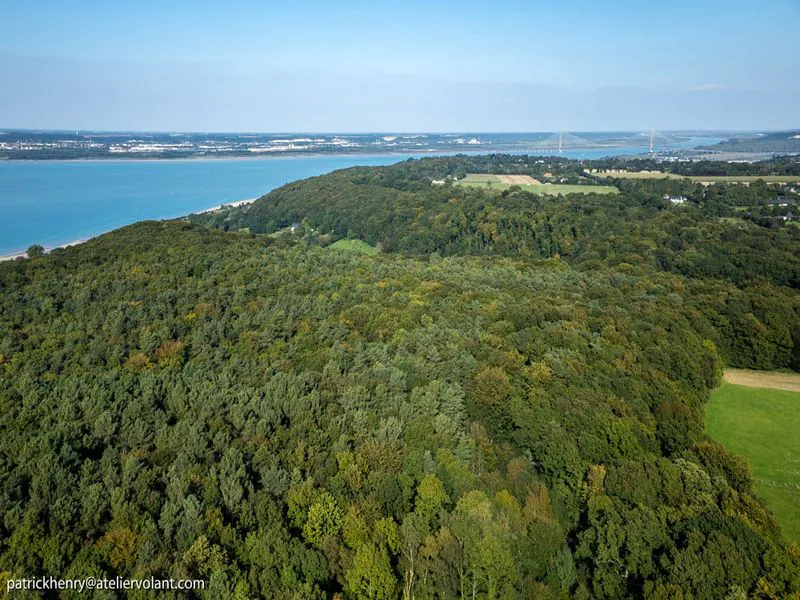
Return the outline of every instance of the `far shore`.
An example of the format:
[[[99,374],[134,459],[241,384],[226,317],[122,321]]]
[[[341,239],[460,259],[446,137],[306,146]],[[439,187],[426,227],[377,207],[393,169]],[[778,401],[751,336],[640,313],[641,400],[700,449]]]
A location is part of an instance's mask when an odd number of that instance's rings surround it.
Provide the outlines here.
[[[43,163],[47,162],[68,163],[86,163],[109,162],[131,163],[183,162],[240,161],[254,161],[266,159],[324,158],[328,157],[345,158],[352,157],[356,158],[389,157],[402,157],[410,155],[429,156],[445,156],[459,154],[483,154],[499,150],[485,149],[454,151],[432,149],[424,150],[404,150],[373,152],[294,152],[272,153],[253,153],[253,155],[215,156],[202,155],[157,157],[147,156],[126,156],[122,157],[108,156],[72,158],[19,158],[1,157],[9,163]]]

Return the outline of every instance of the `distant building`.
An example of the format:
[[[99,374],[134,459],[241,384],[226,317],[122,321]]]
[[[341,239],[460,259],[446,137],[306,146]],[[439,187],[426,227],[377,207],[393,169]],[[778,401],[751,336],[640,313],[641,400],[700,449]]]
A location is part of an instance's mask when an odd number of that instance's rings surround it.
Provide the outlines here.
[[[689,200],[685,196],[681,195],[677,196],[672,196],[668,194],[664,194],[664,200],[667,200],[674,204],[678,205],[683,204]]]

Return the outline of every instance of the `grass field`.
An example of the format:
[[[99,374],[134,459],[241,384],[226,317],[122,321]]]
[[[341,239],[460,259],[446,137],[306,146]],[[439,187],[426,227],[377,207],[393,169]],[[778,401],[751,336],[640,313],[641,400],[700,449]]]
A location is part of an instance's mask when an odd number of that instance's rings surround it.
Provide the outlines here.
[[[516,185],[525,191],[537,194],[549,194],[553,195],[577,193],[594,193],[603,194],[618,193],[619,191],[615,186],[589,185],[551,184],[550,185],[538,184],[511,184],[493,180],[481,180],[469,175],[464,179],[460,180],[455,184],[470,187],[476,187],[501,191],[509,188],[513,185]],[[484,175],[480,177],[496,177],[491,175],[488,176]]]
[[[744,225],[748,223],[745,219],[736,217],[718,217],[718,221],[721,223],[740,225]]]
[[[800,182],[800,177],[796,176],[691,176],[688,178],[697,181],[720,182],[753,182],[760,179],[768,183],[795,183]]]
[[[612,178],[629,179],[684,179],[684,176],[666,173],[654,172],[617,172],[613,173],[597,173],[596,175],[600,177]]]
[[[378,250],[374,247],[361,240],[341,239],[326,247],[333,249],[354,251],[369,255],[375,255]]]
[[[542,183],[529,175],[486,174],[481,174],[469,173],[460,181],[464,183],[496,183],[514,185],[537,185]]]
[[[643,172],[624,172],[620,173],[615,173],[597,174],[602,177],[632,179],[689,179],[693,181],[712,182],[752,182],[761,179],[768,183],[787,183],[800,182],[800,177],[796,176],[685,176],[665,173]]]
[[[777,518],[786,540],[800,544],[800,433],[800,392],[752,387],[725,382],[713,393],[707,409],[707,432],[714,439],[725,445],[728,449],[746,458],[752,467],[756,491]],[[762,373],[760,378],[748,371],[749,385],[771,385],[770,374]],[[726,372],[726,378],[736,379],[738,374]],[[782,374],[776,374],[780,380],[786,377]]]

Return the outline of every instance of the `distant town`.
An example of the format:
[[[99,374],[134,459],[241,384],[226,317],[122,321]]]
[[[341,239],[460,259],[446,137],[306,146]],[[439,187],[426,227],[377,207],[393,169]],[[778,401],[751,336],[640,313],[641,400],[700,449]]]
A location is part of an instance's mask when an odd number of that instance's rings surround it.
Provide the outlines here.
[[[772,156],[800,152],[800,136],[795,132],[764,133],[698,132],[607,132],[573,133],[565,131],[534,133],[423,133],[305,134],[191,133],[0,130],[0,159],[12,160],[150,158],[203,158],[345,153],[371,154],[404,153],[471,153],[504,152],[537,154],[586,153],[588,158],[597,153],[644,154],[670,160],[695,160],[709,158],[720,160],[763,160]]]

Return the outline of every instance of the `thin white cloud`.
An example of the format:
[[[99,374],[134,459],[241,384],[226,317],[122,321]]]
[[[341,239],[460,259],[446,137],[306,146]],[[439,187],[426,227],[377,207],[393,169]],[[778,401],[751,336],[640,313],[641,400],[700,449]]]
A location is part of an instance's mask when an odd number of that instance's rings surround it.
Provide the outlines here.
[[[692,87],[689,91],[713,91],[726,89],[728,87],[723,85],[714,83],[707,83]]]

